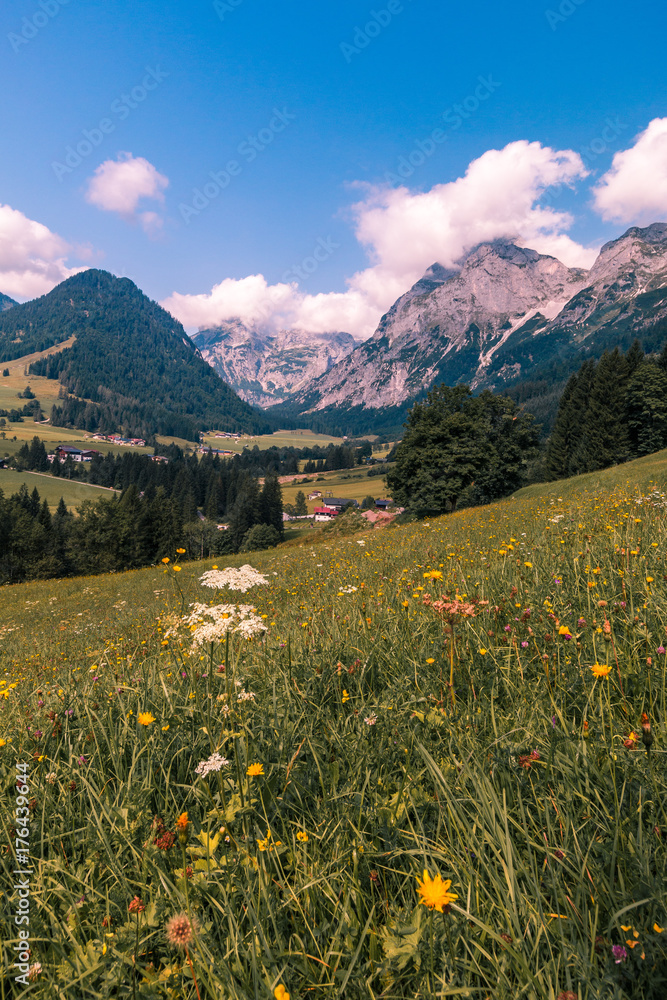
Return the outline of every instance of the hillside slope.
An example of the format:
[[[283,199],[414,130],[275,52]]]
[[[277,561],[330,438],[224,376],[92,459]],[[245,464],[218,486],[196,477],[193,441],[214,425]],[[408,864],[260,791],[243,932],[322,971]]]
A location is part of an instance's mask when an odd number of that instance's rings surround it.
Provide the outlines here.
[[[75,335],[76,341],[69,347],[30,366],[32,373],[59,380],[73,395],[93,402],[67,399],[53,416],[55,422],[71,423],[89,430],[116,430],[145,437],[157,433],[194,439],[204,427],[260,433],[273,429],[270,421],[235,395],[202,358],[179,322],[144,294],[128,278],[118,278],[104,271],[91,269],[68,278],[48,294],[0,314],[0,363],[51,347]]]

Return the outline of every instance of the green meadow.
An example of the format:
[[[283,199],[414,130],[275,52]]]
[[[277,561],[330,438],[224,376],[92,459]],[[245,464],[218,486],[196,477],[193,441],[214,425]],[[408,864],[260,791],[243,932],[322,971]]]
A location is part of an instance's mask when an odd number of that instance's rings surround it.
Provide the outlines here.
[[[79,506],[85,500],[97,500],[102,496],[108,496],[116,491],[90,484],[69,480],[63,477],[55,478],[46,473],[20,472],[8,469],[0,469],[0,489],[7,496],[18,492],[22,484],[26,485],[31,494],[36,487],[42,500],[46,499],[51,510],[55,511],[62,496],[69,510]]]
[[[662,1000],[667,994],[667,703],[667,451],[608,471],[526,489],[505,501],[436,519],[348,535],[316,531],[275,550],[219,560],[219,570],[250,564],[265,578],[245,591],[204,586],[200,578],[213,564],[170,562],[141,571],[0,588],[0,768],[3,802],[2,865],[6,896],[0,919],[1,997],[279,1000],[468,997],[484,1000]],[[15,979],[21,911],[30,915],[26,984]],[[28,912],[13,885],[27,840],[32,864]],[[382,495],[382,480],[366,479],[373,494]]]

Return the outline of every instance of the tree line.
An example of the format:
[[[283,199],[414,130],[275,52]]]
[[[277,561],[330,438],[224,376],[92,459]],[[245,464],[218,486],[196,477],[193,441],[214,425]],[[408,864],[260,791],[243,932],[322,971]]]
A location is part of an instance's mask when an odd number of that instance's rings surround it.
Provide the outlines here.
[[[545,478],[553,480],[602,469],[667,447],[667,342],[659,356],[645,356],[639,343],[635,341],[625,355],[617,348],[603,354],[597,362],[592,359],[585,361],[567,383],[561,398],[555,423],[545,454]]]
[[[243,471],[237,481],[235,500],[229,512],[229,528],[220,531],[215,522],[192,513],[174,491],[169,495],[163,486],[150,486],[142,492],[133,483],[121,494],[84,502],[78,509],[76,518],[68,509],[62,497],[54,514],[36,488],[30,493],[24,483],[16,494],[6,497],[0,489],[0,583],[126,570],[157,563],[166,556],[172,558],[177,548],[185,548],[184,559],[194,559],[271,547],[283,539],[282,492],[276,477],[268,477],[261,489],[256,479]]]

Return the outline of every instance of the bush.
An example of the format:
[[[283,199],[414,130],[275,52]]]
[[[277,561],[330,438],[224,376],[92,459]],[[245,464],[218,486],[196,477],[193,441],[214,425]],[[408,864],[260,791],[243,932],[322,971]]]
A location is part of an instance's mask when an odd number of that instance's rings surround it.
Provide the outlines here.
[[[244,536],[240,552],[256,551],[276,547],[280,540],[279,533],[273,525],[260,524],[256,524],[248,530]]]

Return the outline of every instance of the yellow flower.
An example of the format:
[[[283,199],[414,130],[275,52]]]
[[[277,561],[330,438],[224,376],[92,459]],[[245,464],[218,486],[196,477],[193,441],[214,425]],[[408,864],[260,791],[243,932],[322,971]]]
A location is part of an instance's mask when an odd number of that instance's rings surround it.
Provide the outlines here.
[[[607,665],[601,665],[597,663],[590,668],[596,678],[603,678],[607,676],[611,671],[611,666]]]
[[[5,746],[7,743],[8,742],[4,739],[0,739],[0,747]]]
[[[187,551],[183,548],[180,548],[176,549],[177,554],[179,554],[181,555],[185,553]]]
[[[657,924],[657,922],[655,922],[653,926],[653,930],[657,933],[663,933],[664,929]]]
[[[404,600],[402,603],[402,606],[406,608],[409,606],[409,602],[408,600]]]
[[[433,879],[430,878],[428,871],[424,869],[423,876],[423,880],[418,882],[417,890],[420,897],[420,903],[431,909],[435,909],[439,912],[443,912],[443,907],[449,904],[458,898],[458,895],[450,892],[451,880],[443,881],[439,874]]]
[[[165,557],[161,560],[163,564],[167,565],[170,561],[169,557]]]
[[[654,582],[654,578],[649,576],[648,575],[646,579],[647,583],[651,583]]]
[[[165,732],[170,728],[169,724],[165,725],[166,726],[161,727],[163,732]]]
[[[255,776],[264,775],[263,765],[259,763],[254,763],[249,766],[246,772],[248,776],[254,777]]]
[[[284,985],[280,984],[275,988],[274,992],[274,996],[275,1000],[290,1000],[290,995],[287,991]]]
[[[175,823],[176,827],[179,831],[187,830],[189,823],[188,815],[187,810],[179,815]]]
[[[432,657],[430,657],[426,659],[426,663],[429,664],[433,664],[435,661],[436,660]]]
[[[564,636],[572,637],[568,626],[560,626],[558,634]]]
[[[346,689],[343,689],[342,698],[342,702],[345,703],[350,699],[350,696]]]
[[[432,570],[423,574],[423,578],[427,579],[438,580],[443,579],[443,573],[438,570]]]
[[[526,561],[524,564],[525,567],[529,569],[531,569],[533,568],[533,564],[530,562]]]
[[[144,726],[149,726],[155,721],[155,717],[149,712],[139,712],[137,719],[139,723]]]
[[[306,842],[310,839],[307,833],[303,831],[298,831],[296,837],[297,835],[297,839],[301,842]]]
[[[482,655],[486,655],[488,651],[484,648],[480,648],[478,652]]]
[[[176,565],[175,565],[172,567],[175,572],[179,572],[181,571],[181,567]]]

